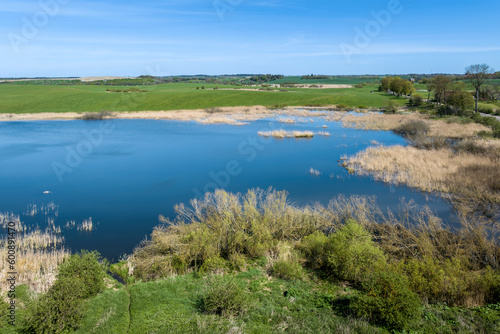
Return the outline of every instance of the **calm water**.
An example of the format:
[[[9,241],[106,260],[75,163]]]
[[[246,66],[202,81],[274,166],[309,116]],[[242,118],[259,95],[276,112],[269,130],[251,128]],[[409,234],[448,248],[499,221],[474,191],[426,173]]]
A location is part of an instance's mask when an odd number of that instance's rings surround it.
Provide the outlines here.
[[[370,178],[349,175],[339,164],[338,159],[344,155],[351,155],[368,147],[373,140],[385,145],[406,144],[404,139],[390,132],[344,129],[336,122],[316,121],[289,125],[269,118],[243,126],[219,125],[202,125],[192,122],[141,120],[0,122],[0,212],[12,212],[19,215],[25,223],[43,227],[49,216],[55,220],[55,225],[63,226],[73,219],[77,224],[90,217],[97,226],[90,234],[62,227],[66,245],[74,251],[82,249],[96,249],[111,260],[131,251],[158,223],[158,215],[174,217],[173,206],[216,188],[223,188],[232,192],[245,192],[250,188],[272,188],[289,191],[291,201],[304,205],[318,202],[325,204],[338,194],[376,195],[379,206],[397,211],[401,198],[411,199],[420,205],[427,205],[443,219],[450,220],[451,209],[444,200],[402,187],[396,187],[374,181]],[[329,131],[330,137],[316,136],[311,139],[265,139],[257,135],[258,131],[279,129],[296,130]],[[50,202],[58,207],[46,213],[30,214],[34,206],[46,207]],[[319,177],[309,174],[311,167],[320,172]]]

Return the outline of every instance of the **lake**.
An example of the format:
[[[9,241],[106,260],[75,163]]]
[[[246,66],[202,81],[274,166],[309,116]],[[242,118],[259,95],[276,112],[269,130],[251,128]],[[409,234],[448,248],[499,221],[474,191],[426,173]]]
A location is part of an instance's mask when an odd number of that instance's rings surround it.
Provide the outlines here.
[[[166,121],[162,120],[44,121],[2,122],[0,128],[0,212],[11,212],[18,215],[26,225],[43,227],[50,223],[60,226],[67,246],[74,252],[82,249],[97,250],[108,259],[117,260],[119,256],[128,253],[159,224],[158,215],[175,218],[173,206],[218,188],[223,188],[231,192],[244,192],[251,188],[287,190],[291,201],[300,206],[318,202],[325,205],[338,194],[353,195],[376,195],[379,207],[396,211],[402,198],[413,201],[420,206],[427,205],[443,220],[449,221],[453,214],[448,203],[441,198],[400,186],[388,185],[370,178],[350,174],[338,164],[341,157],[353,154],[377,143],[385,145],[406,144],[405,139],[391,132],[343,128],[339,122],[331,122],[316,118],[293,124],[284,124],[272,117],[241,126],[225,125],[202,125],[195,122]],[[259,137],[257,132],[273,130],[329,131],[330,136],[317,135],[309,139],[280,139]],[[91,217],[95,227],[91,232],[79,231],[75,228],[66,228],[67,223],[73,221],[78,224]]]

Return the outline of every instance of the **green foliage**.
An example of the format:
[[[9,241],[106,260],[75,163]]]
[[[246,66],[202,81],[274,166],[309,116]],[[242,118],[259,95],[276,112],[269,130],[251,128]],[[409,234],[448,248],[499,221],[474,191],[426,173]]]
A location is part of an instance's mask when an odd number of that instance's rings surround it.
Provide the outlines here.
[[[95,251],[91,252],[83,251],[81,253],[72,255],[59,266],[59,272],[57,276],[58,280],[63,280],[71,278],[75,278],[82,282],[85,288],[81,292],[81,297],[85,299],[96,295],[104,290],[105,286],[104,278],[105,278],[107,274],[108,265],[106,261],[101,259],[101,257],[99,253]]]
[[[399,109],[399,104],[395,101],[391,100],[385,105],[384,110],[387,112],[392,113],[396,113]]]
[[[247,297],[242,286],[233,278],[225,276],[212,276],[210,279],[204,292],[199,298],[198,303],[200,310],[206,313],[227,316],[235,315],[245,310],[249,306]]]
[[[458,109],[459,112],[464,112],[470,108],[474,105],[474,100],[473,96],[469,93],[465,91],[453,91],[448,98],[448,103],[452,106]]]
[[[24,321],[22,332],[25,333],[41,334],[58,333],[70,333],[78,328],[84,313],[84,309],[82,304],[84,292],[86,288],[82,280],[75,277],[66,277],[56,281],[46,294],[42,296],[29,312]]]
[[[416,292],[424,301],[432,303],[445,303],[449,305],[479,306],[488,303],[496,302],[495,297],[495,291],[500,283],[500,275],[488,267],[483,270],[475,271],[471,270],[465,261],[455,258],[441,262],[429,257],[421,259],[412,259],[399,264],[399,271],[406,275],[409,279],[409,285],[412,291]]]
[[[407,279],[400,275],[395,273],[385,272],[377,272],[369,277],[369,279],[362,283],[362,289],[366,292],[355,297],[351,300],[350,308],[359,316],[366,318],[370,321],[387,327],[391,329],[400,330],[408,329],[412,321],[418,320],[421,314],[420,307],[420,301],[417,295],[409,289]]]
[[[215,257],[208,258],[203,264],[200,268],[200,272],[202,273],[221,274],[228,270],[228,265],[227,261],[218,256],[213,256]]]
[[[121,262],[110,265],[109,270],[110,272],[115,274],[119,276],[122,280],[126,282],[128,278],[129,272],[128,262],[126,261],[119,261]]]
[[[338,279],[352,281],[359,281],[365,276],[375,269],[382,267],[385,263],[385,257],[383,253],[373,241],[370,233],[366,231],[363,227],[354,221],[350,220],[340,229],[330,236],[330,243],[328,257],[328,266],[334,276]]]
[[[46,294],[40,297],[38,301],[28,310],[28,314],[24,320],[23,329],[25,333],[68,333],[78,328],[84,313],[84,300],[90,297],[93,297],[104,290],[105,285],[104,280],[106,273],[107,264],[103,260],[104,264],[99,263],[100,255],[96,252],[90,252],[82,251],[81,254],[74,254],[63,262],[59,267],[59,271],[56,281]]]
[[[304,269],[299,261],[298,256],[292,255],[287,258],[275,261],[270,269],[270,274],[275,277],[281,278],[287,280],[301,280],[305,275]]]
[[[300,243],[297,247],[307,262],[306,263],[307,266],[313,269],[326,269],[327,263],[327,257],[329,244],[329,240],[327,236],[323,233],[319,231],[316,231],[311,234],[303,238]]]
[[[419,107],[423,105],[424,104],[424,100],[422,96],[418,95],[414,96],[412,96],[409,101],[412,106]]]

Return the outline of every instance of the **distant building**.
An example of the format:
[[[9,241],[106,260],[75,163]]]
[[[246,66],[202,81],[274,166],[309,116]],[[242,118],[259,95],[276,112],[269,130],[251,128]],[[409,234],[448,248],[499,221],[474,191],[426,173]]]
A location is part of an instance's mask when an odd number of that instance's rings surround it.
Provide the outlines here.
[[[415,78],[410,78],[409,81],[413,83],[415,83],[416,79],[415,81]]]

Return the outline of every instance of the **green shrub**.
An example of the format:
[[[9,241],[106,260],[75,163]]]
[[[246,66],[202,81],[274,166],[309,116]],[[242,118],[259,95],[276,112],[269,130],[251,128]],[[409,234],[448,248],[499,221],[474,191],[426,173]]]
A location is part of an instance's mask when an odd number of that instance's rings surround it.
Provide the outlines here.
[[[299,245],[297,247],[306,261],[307,266],[313,269],[324,269],[327,264],[328,241],[328,237],[324,233],[317,231],[303,238]]]
[[[424,100],[422,96],[418,95],[414,96],[412,96],[409,101],[410,105],[418,107],[422,106],[424,104]]]
[[[354,221],[349,220],[342,228],[330,236],[330,247],[327,259],[329,268],[335,277],[342,280],[354,281],[358,281],[368,273],[385,265],[385,258],[383,253],[373,241],[371,235],[360,225]]]
[[[495,302],[494,297],[496,289],[500,281],[500,275],[494,272],[490,267],[483,270],[475,271],[471,270],[466,262],[456,258],[441,262],[429,257],[421,259],[411,259],[402,264],[400,262],[398,271],[404,273],[409,279],[409,285],[411,290],[419,294],[423,301],[433,303],[444,303],[448,305],[471,307],[477,307],[489,302]]]
[[[348,105],[341,103],[339,104],[337,104],[337,108],[341,109],[344,110],[342,109],[347,109],[349,108]]]
[[[221,274],[227,271],[228,267],[228,265],[227,261],[217,256],[216,257],[212,257],[208,259],[204,262],[200,268],[200,272],[204,273]]]
[[[75,277],[82,282],[84,287],[81,293],[84,299],[94,296],[103,291],[105,287],[104,279],[107,274],[107,265],[106,261],[102,261],[100,255],[96,251],[90,252],[82,251],[81,254],[75,254],[66,259],[59,267],[59,272],[57,276],[58,281]]]
[[[411,291],[408,287],[408,283],[406,278],[396,273],[388,272],[376,272],[367,280],[362,285],[363,293],[351,299],[350,307],[357,316],[366,318],[371,322],[396,330],[402,330],[407,329],[412,321],[416,320],[421,316],[420,305],[420,301],[418,295]]]
[[[270,275],[287,280],[300,280],[305,276],[304,270],[302,266],[299,261],[298,256],[293,255],[286,259],[280,259],[274,262],[270,270]]]
[[[199,309],[204,312],[210,314],[217,314],[223,316],[228,316],[235,315],[245,310],[248,306],[248,299],[243,289],[239,284],[238,286],[236,279],[225,276],[212,276],[210,279],[204,292],[198,301]]]
[[[85,311],[83,305],[83,298],[86,288],[82,280],[76,277],[59,278],[49,290],[46,295],[43,295],[28,312],[22,325],[23,333],[43,334],[62,333],[69,333],[77,329]]]
[[[396,113],[399,109],[399,104],[397,102],[390,100],[386,106],[384,108],[385,111],[391,113]]]

